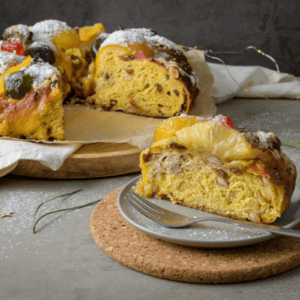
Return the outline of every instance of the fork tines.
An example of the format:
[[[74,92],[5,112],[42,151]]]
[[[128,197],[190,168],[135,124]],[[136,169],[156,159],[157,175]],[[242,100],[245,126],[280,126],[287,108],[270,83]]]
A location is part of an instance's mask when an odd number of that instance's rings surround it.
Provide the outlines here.
[[[161,213],[162,213],[161,208],[141,197],[135,193],[131,190],[127,193],[127,195],[130,201],[135,203],[136,204],[140,207],[147,210],[150,214],[151,213],[158,215]]]
[[[150,202],[136,194],[131,190],[124,197],[141,213],[147,217],[152,219],[156,221],[159,221],[160,217],[164,213],[162,208]]]

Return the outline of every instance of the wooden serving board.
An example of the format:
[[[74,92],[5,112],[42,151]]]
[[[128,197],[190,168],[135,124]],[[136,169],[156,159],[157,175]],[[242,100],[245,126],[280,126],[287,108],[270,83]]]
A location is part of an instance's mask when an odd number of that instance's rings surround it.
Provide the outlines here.
[[[69,157],[65,161],[61,167],[56,172],[38,162],[30,160],[21,160],[11,174],[21,176],[42,178],[57,179],[73,179],[96,178],[106,177],[126,174],[138,172],[140,171],[139,164],[139,156],[142,150],[137,147],[124,143],[97,143],[93,144],[84,145]]]

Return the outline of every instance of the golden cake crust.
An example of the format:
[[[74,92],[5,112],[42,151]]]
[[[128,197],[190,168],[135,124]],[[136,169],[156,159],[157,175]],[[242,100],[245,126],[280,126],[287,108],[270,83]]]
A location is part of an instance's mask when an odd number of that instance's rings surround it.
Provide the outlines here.
[[[266,173],[266,176],[270,182],[274,183],[277,186],[282,186],[284,189],[284,200],[282,204],[284,212],[289,206],[291,199],[293,192],[294,192],[297,174],[297,171],[295,166],[291,159],[286,156],[281,150],[281,142],[279,138],[275,135],[271,133],[267,134],[260,132],[254,134],[248,131],[240,131],[243,135],[251,145],[258,153],[257,161],[260,161],[264,166],[264,170],[259,170],[254,162],[252,167],[256,172]],[[264,136],[264,139],[261,137]]]

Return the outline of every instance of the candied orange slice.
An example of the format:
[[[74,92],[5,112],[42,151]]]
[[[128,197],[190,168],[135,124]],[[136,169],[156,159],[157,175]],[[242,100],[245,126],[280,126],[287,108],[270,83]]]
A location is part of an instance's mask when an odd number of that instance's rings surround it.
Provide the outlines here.
[[[106,31],[104,27],[101,23],[97,23],[92,26],[86,26],[79,28],[79,37],[81,42],[79,46],[82,51],[84,52],[88,52],[96,39],[100,34]]]
[[[53,38],[53,42],[57,47],[63,51],[68,50],[66,49],[74,48],[79,46],[80,42],[79,34],[73,29],[69,29],[71,30],[68,30],[61,32]]]
[[[190,150],[200,151],[200,152],[204,150],[208,152],[213,153],[221,158],[226,162],[241,160],[250,160],[256,157],[256,152],[251,145],[240,132],[228,126],[212,121],[210,121],[203,123],[199,123],[191,127],[191,126],[186,127],[181,130],[176,132],[177,140],[178,144],[186,146]]]
[[[108,54],[112,53],[116,53],[117,55],[127,57],[125,56],[142,54],[143,57],[152,57],[154,54],[154,50],[151,48],[145,43],[137,43],[133,44],[130,44],[126,47],[119,45],[109,45],[105,46],[99,50],[97,55],[96,58],[96,73],[99,74],[103,68],[105,60]]]
[[[91,40],[93,40],[92,42],[102,33],[106,31],[104,27],[101,23],[97,23],[92,26],[86,26],[79,28],[79,37],[81,41],[90,43]]]
[[[197,116],[187,116],[182,117],[178,116],[179,117],[173,117],[165,120],[158,125],[154,133],[154,142],[158,142],[159,141],[170,137],[175,136],[175,132],[189,126],[195,125],[195,124],[206,120],[197,120]]]
[[[127,48],[119,45],[107,45],[100,49],[97,54],[95,63],[96,69],[96,73],[99,77],[100,75],[100,73],[103,68],[105,61],[106,58],[108,54],[115,53],[119,55],[120,56],[127,56],[132,55],[131,51]]]

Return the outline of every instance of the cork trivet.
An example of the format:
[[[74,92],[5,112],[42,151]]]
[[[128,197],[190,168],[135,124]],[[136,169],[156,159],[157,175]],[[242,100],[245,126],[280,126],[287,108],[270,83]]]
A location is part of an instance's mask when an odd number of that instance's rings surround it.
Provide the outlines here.
[[[105,197],[97,205],[92,214],[90,223],[92,235],[96,243],[105,253],[118,262],[134,270],[157,277],[171,280],[196,283],[227,283],[242,282],[265,278],[286,272],[300,265],[300,239],[288,237],[277,237],[268,241],[249,246],[236,248],[208,249],[183,246],[163,241],[148,235],[135,228],[124,219],[118,209],[117,198],[121,187]]]

